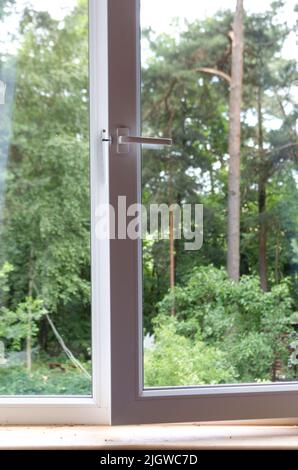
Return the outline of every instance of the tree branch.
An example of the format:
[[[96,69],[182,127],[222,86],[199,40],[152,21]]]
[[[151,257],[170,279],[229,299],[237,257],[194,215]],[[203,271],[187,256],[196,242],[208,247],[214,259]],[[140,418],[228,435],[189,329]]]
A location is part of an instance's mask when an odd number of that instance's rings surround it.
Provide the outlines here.
[[[230,84],[231,82],[231,77],[227,74],[224,72],[217,69],[206,67],[201,67],[195,70],[198,72],[200,72],[208,74],[217,76],[224,79],[226,81]]]
[[[266,151],[265,153],[266,155],[270,155],[278,153],[284,150],[290,149],[291,148],[296,147],[298,146],[298,142],[294,142],[296,143],[290,143],[283,145],[280,147]]]
[[[163,102],[165,103],[165,106],[167,106],[168,100],[173,91],[175,87],[178,82],[178,78],[174,78],[170,84],[170,85],[166,92],[159,100],[154,103],[153,104],[144,116],[142,120],[146,121],[152,113],[157,111],[159,105]]]

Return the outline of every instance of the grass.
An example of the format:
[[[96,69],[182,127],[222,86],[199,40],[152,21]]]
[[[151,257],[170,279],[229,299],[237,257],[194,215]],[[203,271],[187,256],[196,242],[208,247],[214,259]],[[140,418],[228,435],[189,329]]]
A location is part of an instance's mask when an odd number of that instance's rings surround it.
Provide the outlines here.
[[[49,364],[35,362],[32,367],[32,371],[29,373],[24,365],[10,366],[0,366],[0,395],[78,395],[91,395],[91,380],[88,380],[82,372],[68,363],[57,363],[60,365],[50,367]],[[90,364],[85,362],[84,366],[90,373]],[[51,358],[51,363],[54,364],[54,362]]]

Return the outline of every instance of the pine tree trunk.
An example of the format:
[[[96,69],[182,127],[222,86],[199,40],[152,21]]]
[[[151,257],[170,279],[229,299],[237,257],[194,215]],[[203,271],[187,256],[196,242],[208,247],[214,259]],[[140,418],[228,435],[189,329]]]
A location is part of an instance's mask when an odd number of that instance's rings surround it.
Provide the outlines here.
[[[263,124],[262,107],[262,89],[260,84],[258,90],[257,103],[258,125],[258,139],[259,159],[260,163],[259,168],[260,168],[259,172],[258,199],[259,227],[259,268],[260,284],[263,291],[268,291],[267,264],[267,226],[266,219],[267,197],[267,177],[265,173],[264,162],[263,163],[264,153]]]
[[[234,281],[238,281],[240,276],[240,160],[241,138],[241,113],[243,80],[243,50],[244,46],[243,23],[243,0],[237,0],[237,6],[233,24],[232,41],[232,59],[231,82],[229,110],[229,168],[228,191],[228,243],[227,268],[229,277]]]

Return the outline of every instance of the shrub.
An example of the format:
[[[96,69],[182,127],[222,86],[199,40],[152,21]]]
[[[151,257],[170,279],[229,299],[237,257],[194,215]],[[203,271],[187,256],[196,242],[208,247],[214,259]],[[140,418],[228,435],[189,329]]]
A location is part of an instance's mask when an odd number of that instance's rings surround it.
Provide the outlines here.
[[[227,356],[220,350],[212,346],[206,345],[199,336],[192,338],[182,335],[179,331],[180,328],[179,321],[173,317],[160,316],[155,322],[156,326],[155,346],[151,349],[145,349],[145,386],[177,386],[201,384],[217,384],[221,383],[234,382],[236,378],[236,372],[233,367],[229,364]]]
[[[243,276],[238,284],[231,281],[224,270],[210,266],[196,268],[189,276],[184,286],[175,287],[175,300],[176,316],[174,322],[169,318],[173,300],[172,295],[168,294],[159,305],[159,317],[155,324],[156,350],[146,354],[146,366],[151,372],[145,375],[150,382],[153,368],[162,367],[169,382],[177,381],[181,383],[193,374],[201,384],[204,379],[203,370],[213,370],[214,364],[218,360],[217,369],[208,376],[209,382],[220,383],[237,376],[241,382],[271,379],[274,361],[279,358],[283,364],[284,374],[288,374],[289,345],[291,337],[290,317],[292,313],[292,302],[287,281],[283,281],[269,292],[265,293],[261,290],[257,276]],[[232,368],[225,378],[219,357]],[[194,370],[197,370],[197,358],[201,359],[200,371],[196,376]],[[179,364],[182,357],[184,365],[184,377],[183,366]],[[168,371],[166,364],[168,360],[171,364]],[[161,354],[168,358],[163,361]],[[156,362],[150,366],[150,360]]]

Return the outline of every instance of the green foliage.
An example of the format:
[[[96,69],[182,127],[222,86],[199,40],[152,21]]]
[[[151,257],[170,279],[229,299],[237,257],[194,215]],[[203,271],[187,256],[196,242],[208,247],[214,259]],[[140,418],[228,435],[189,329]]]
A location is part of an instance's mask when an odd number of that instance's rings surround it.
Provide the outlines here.
[[[146,386],[176,386],[204,384],[210,384],[231,383],[235,381],[237,376],[236,371],[231,365],[227,354],[215,347],[207,345],[198,334],[192,338],[181,334],[181,325],[179,321],[172,317],[160,316],[155,321],[155,344],[153,349],[145,349],[144,358],[144,370],[145,374],[144,381]]]
[[[296,141],[297,112],[288,87],[296,78],[295,61],[282,58],[282,51],[290,32],[278,15],[282,2],[273,2],[270,11],[260,15],[248,14],[245,20],[245,65],[242,122],[241,237],[241,280],[238,285],[230,282],[225,274],[227,209],[227,147],[229,123],[228,106],[229,86],[224,80],[198,70],[209,66],[229,74],[231,66],[230,31],[233,13],[224,10],[205,20],[195,20],[173,34],[156,35],[153,30],[144,31],[148,58],[142,72],[142,132],[154,135],[174,135],[173,149],[153,152],[143,149],[143,203],[199,203],[204,205],[204,248],[196,252],[184,252],[183,241],[175,241],[175,319],[171,315],[173,296],[167,293],[169,285],[169,242],[164,240],[144,241],[144,325],[146,332],[154,333],[155,349],[145,351],[145,381],[147,385],[181,385],[271,380],[274,360],[282,360],[285,378],[296,372],[287,368],[290,342],[295,336],[290,326],[290,314],[298,308],[297,247],[298,233],[297,200],[297,153],[288,144]],[[10,40],[18,38],[19,47],[0,59],[0,72],[5,81],[15,83],[14,92],[13,126],[10,131],[11,113],[4,109],[0,132],[0,158],[2,163],[9,142],[8,166],[0,181],[5,180],[0,226],[0,337],[6,338],[8,352],[22,348],[30,325],[33,341],[46,355],[35,364],[31,376],[20,366],[0,368],[0,394],[79,394],[90,393],[90,385],[77,370],[49,370],[44,363],[61,352],[43,313],[48,310],[68,346],[83,361],[88,360],[90,351],[90,243],[87,1],[81,0],[62,22],[54,20],[48,12],[24,9],[19,31],[10,33]],[[268,241],[266,255],[271,291],[266,293],[261,292],[257,273],[259,264],[259,223],[266,223]],[[266,187],[267,205],[263,214],[259,215],[259,189],[262,182]],[[13,0],[0,1],[0,21],[14,4]],[[270,127],[268,121],[281,124]],[[259,111],[260,123],[255,123]]]
[[[19,302],[27,295],[28,275],[24,269],[31,257],[36,295],[42,296],[50,310],[56,313],[59,303],[66,305],[75,300],[86,305],[90,302],[90,290],[88,270],[90,263],[89,239],[90,235],[88,102],[87,93],[88,81],[87,19],[84,4],[66,19],[65,28],[60,28],[59,23],[43,12],[26,11],[21,26],[24,38],[18,57],[18,69],[10,160],[6,198],[3,239],[4,256],[16,267],[13,277],[14,287],[14,300]]]
[[[7,299],[7,297],[9,290],[9,282],[8,277],[10,272],[11,273],[13,269],[12,265],[6,262],[0,269],[0,308],[4,306]]]
[[[30,328],[30,335],[32,339],[36,338],[39,331],[39,320],[45,315],[46,311],[43,300],[30,297],[26,297],[24,301],[18,304],[15,310],[8,309],[5,304],[8,298],[9,290],[9,274],[13,272],[13,266],[8,263],[5,263],[0,270],[0,338],[3,338],[9,345],[11,350],[18,350],[22,347],[22,342],[27,336]]]
[[[53,19],[47,12],[25,9],[21,20],[17,53],[13,60],[17,62],[15,82],[13,121],[8,167],[5,173],[6,187],[3,220],[0,226],[0,262],[8,262],[15,267],[10,276],[10,294],[7,300],[6,318],[11,329],[11,312],[21,315],[29,305],[28,297],[32,297],[33,314],[38,316],[40,298],[53,317],[60,332],[67,337],[67,342],[77,355],[83,353],[88,357],[87,349],[90,345],[90,223],[89,180],[88,28],[87,21],[87,2],[83,1],[64,19],[64,24]],[[34,322],[41,332],[33,331],[44,348],[56,355],[57,344],[41,315]],[[28,288],[32,283],[33,291]]]
[[[237,376],[243,381],[270,380],[275,358],[281,358],[286,368],[289,355],[289,345],[290,319],[292,312],[292,301],[287,280],[274,287],[270,292],[264,293],[259,286],[259,280],[257,276],[243,276],[238,284],[229,280],[224,269],[218,269],[211,266],[197,268],[193,271],[184,285],[175,288],[176,321],[179,325],[178,333],[184,337],[196,343],[198,336],[205,345],[221,351],[227,351],[231,365],[236,371]],[[172,294],[168,294],[160,304],[160,314],[165,322],[168,321],[172,304]],[[159,340],[159,328],[157,324],[155,330],[157,345]],[[172,348],[176,349],[176,342],[172,342]]]
[[[294,256],[293,258],[295,263],[298,263],[298,244],[296,240],[292,240],[292,249]]]
[[[157,35],[150,29],[143,32],[144,41],[149,50],[142,72],[143,128],[147,133],[173,135],[175,144],[172,151],[165,150],[154,154],[149,150],[144,150],[142,173],[144,190],[143,199],[145,204],[156,202],[180,202],[202,203],[204,207],[204,238],[208,241],[200,252],[186,253],[178,240],[175,245],[176,282],[178,286],[195,266],[212,264],[218,267],[226,264],[227,190],[227,147],[229,122],[228,113],[228,84],[214,75],[200,72],[200,68],[211,67],[230,74],[231,54],[229,36],[232,20],[232,11],[222,11],[211,18],[193,21],[174,35],[166,34]],[[263,14],[247,14],[245,18],[244,92],[242,120],[241,235],[241,275],[256,273],[259,268],[259,223],[266,223],[268,277],[271,285],[278,283],[284,276],[292,275],[291,239],[298,236],[297,203],[297,184],[294,176],[297,171],[297,147],[287,147],[288,143],[297,144],[295,125],[297,118],[297,109],[289,91],[289,86],[296,78],[295,61],[284,58],[283,49],[291,31],[279,16],[282,2],[276,2]],[[151,321],[157,311],[153,307],[150,296],[154,295],[159,302],[166,293],[169,285],[169,247],[166,241],[158,241],[151,247],[152,269],[146,272],[145,280],[146,286],[144,307],[146,322],[146,330],[152,330]],[[259,214],[259,188],[263,181],[266,187],[266,207],[264,215]],[[260,109],[260,122],[255,122]],[[262,133],[260,142],[260,125]]]
[[[22,347],[22,342],[28,335],[29,330],[32,339],[36,338],[39,331],[39,321],[47,312],[44,306],[43,300],[38,299],[34,299],[31,297],[27,297],[24,302],[20,302],[14,312],[4,307],[0,310],[0,337],[4,338],[11,343],[10,348],[14,350],[18,350]]]
[[[90,381],[79,371],[68,366],[65,371],[57,369],[52,371],[42,363],[36,362],[30,376],[22,366],[6,367],[0,367],[0,395],[75,395],[90,395]],[[84,367],[89,367],[85,363]]]
[[[0,271],[0,338],[5,342],[5,357],[9,358],[12,351],[24,349],[27,341],[27,347],[39,349],[53,356],[62,352],[45,318],[45,312],[49,311],[59,331],[74,354],[83,361],[90,357],[90,214],[89,191],[89,127],[88,78],[88,3],[83,0],[61,21],[54,20],[47,11],[35,11],[26,5],[24,11],[19,13],[20,27],[8,36],[15,44],[2,60],[0,53],[0,76],[13,84],[11,101],[13,105],[13,117],[5,115],[6,121],[0,122],[0,154],[1,164],[0,193],[1,197],[0,250],[0,266],[4,264],[4,270]],[[0,370],[6,393],[25,393],[63,393],[63,378],[66,383],[65,393],[76,387],[76,374],[70,369],[68,386],[66,374],[57,374],[56,389],[54,379],[52,388],[41,380],[41,375],[48,375],[41,362],[33,368],[32,377],[26,377],[27,372],[21,373],[21,366],[13,370],[8,360],[7,366]],[[19,372],[21,376],[14,389],[9,391],[9,373],[15,380]],[[90,383],[81,391],[78,379],[77,393],[90,392]],[[6,146],[9,150],[7,167],[3,170],[2,162],[6,163]],[[7,7],[14,2],[6,1]]]

